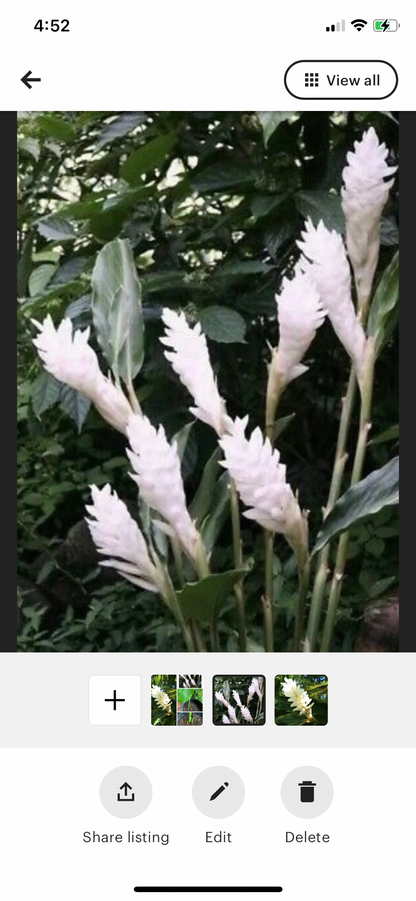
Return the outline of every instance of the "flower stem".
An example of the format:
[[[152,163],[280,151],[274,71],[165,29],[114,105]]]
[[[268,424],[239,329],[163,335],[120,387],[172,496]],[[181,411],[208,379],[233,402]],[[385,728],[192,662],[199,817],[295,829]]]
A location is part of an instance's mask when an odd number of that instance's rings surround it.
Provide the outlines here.
[[[306,599],[308,590],[310,574],[310,562],[309,557],[302,566],[298,562],[299,590],[297,603],[295,627],[294,646],[295,651],[302,651],[302,639],[305,613]]]
[[[186,622],[179,604],[176,593],[167,568],[159,562],[159,570],[162,575],[163,581],[163,589],[161,589],[162,596],[168,608],[171,612],[180,628],[188,651],[194,652],[198,650],[194,638],[190,624]]]
[[[201,537],[200,540],[198,550],[195,559],[195,565],[199,579],[203,579],[210,575],[210,569],[208,560],[204,546]],[[217,652],[220,650],[217,626],[217,614],[214,612],[210,625],[210,638],[211,652]]]
[[[324,518],[328,515],[340,495],[342,480],[347,459],[346,447],[355,399],[357,383],[354,368],[351,369],[347,390],[342,402],[342,409],[330,489],[324,513]],[[314,652],[321,617],[322,605],[326,587],[329,568],[330,542],[328,542],[318,556],[307,631],[305,650]]]
[[[265,529],[265,595],[262,600],[264,621],[264,636],[266,652],[274,652],[274,646],[273,588],[273,553],[274,533]],[[284,386],[272,362],[269,366],[268,382],[266,396],[265,434],[273,446],[273,437],[276,414],[278,405]]]
[[[173,534],[170,538],[170,542],[173,554],[177,575],[181,586],[185,585],[185,579],[183,565],[182,554],[178,539]]]
[[[134,413],[141,415],[141,407],[134,390],[133,383],[130,381],[126,383],[129,401]]]
[[[230,493],[231,514],[233,541],[233,556],[235,569],[241,569],[243,565],[243,558],[241,536],[240,521],[239,504],[237,491],[233,480],[231,480]],[[239,638],[239,650],[243,652],[247,651],[247,639],[244,592],[242,581],[233,587],[236,600],[236,604]]]
[[[273,610],[272,603],[270,599],[272,596],[270,588],[266,586],[266,593],[262,598],[264,626],[264,639],[265,651],[268,652],[273,653],[274,649],[274,633]],[[273,533],[266,532],[265,534],[267,539],[270,534],[273,538]]]
[[[370,419],[373,393],[375,361],[375,346],[373,338],[367,338],[366,360],[361,387],[361,401],[360,422],[351,480],[351,487],[361,480],[366,452],[369,432],[371,428],[371,423]],[[342,588],[342,584],[347,557],[349,540],[349,532],[345,531],[341,536],[338,545],[335,567],[331,584],[328,607],[321,646],[321,651],[325,652],[330,650],[337,611]]]

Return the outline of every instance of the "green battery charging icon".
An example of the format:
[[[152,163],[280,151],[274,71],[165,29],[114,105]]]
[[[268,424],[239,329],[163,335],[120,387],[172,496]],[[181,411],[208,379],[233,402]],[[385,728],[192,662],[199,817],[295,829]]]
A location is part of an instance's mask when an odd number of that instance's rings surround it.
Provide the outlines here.
[[[383,32],[381,33],[397,31],[399,27],[399,22],[395,19],[376,19],[373,23],[373,30],[377,32]]]

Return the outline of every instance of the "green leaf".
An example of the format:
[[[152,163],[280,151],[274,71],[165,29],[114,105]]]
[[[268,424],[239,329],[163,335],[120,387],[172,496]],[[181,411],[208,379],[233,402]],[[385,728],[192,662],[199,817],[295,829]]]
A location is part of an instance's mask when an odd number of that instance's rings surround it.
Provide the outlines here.
[[[212,506],[215,487],[218,479],[219,474],[223,472],[219,465],[219,461],[223,455],[222,449],[217,446],[205,465],[201,480],[189,509],[191,517],[197,524],[198,528],[209,512]]]
[[[28,282],[32,268],[33,263],[32,258],[32,254],[34,238],[34,234],[31,228],[27,233],[22,245],[17,268],[17,292],[19,299],[26,296],[28,288]]]
[[[193,471],[198,453],[197,445],[191,433],[195,424],[195,420],[187,424],[175,434],[173,439],[177,444],[178,452],[181,463],[181,471],[183,480],[186,481],[192,471]]]
[[[263,131],[263,135],[265,146],[267,146],[268,142],[281,122],[288,120],[293,116],[293,112],[284,112],[267,111],[263,112],[257,112],[257,116],[260,122]]]
[[[385,443],[389,441],[399,441],[399,424],[395,424],[390,427],[371,440],[368,444],[375,445]]]
[[[352,487],[338,500],[325,520],[316,542],[313,552],[314,554],[325,546],[333,537],[349,528],[364,517],[376,514],[385,507],[398,504],[399,500],[399,457],[395,457],[382,468],[373,472],[357,484]]]
[[[144,356],[144,330],[141,300],[141,289],[131,248],[127,240],[116,239],[108,244],[99,252],[92,275],[93,296],[92,301],[93,318],[99,343],[108,362],[116,378],[122,378],[127,384],[131,383],[142,367]]]
[[[124,112],[116,117],[113,121],[106,125],[97,140],[97,148],[101,149],[104,145],[124,136],[146,121],[146,114],[143,112]]]
[[[71,224],[64,218],[57,215],[50,215],[45,217],[37,222],[37,228],[40,234],[49,240],[54,241],[63,241],[74,240],[76,236],[75,232]]]
[[[177,699],[179,704],[187,703],[193,697],[194,691],[191,687],[191,689],[181,688],[183,689],[178,689],[177,694]]]
[[[390,264],[384,272],[376,289],[370,311],[368,323],[368,334],[375,338],[376,348],[376,352],[379,353],[383,345],[389,337],[396,324],[398,317],[399,287],[399,253],[397,252],[394,256]]]
[[[277,193],[273,194],[267,194],[263,195],[261,194],[254,196],[250,203],[253,216],[257,219],[267,215],[284,201],[287,195],[283,193]]]
[[[122,178],[132,185],[141,184],[142,176],[157,169],[160,169],[173,147],[177,139],[176,133],[167,133],[169,134],[159,136],[148,142],[132,153],[121,167],[120,174]]]
[[[265,243],[268,251],[273,260],[276,260],[283,244],[288,241],[293,239],[295,230],[294,220],[286,218],[266,229],[264,236]]]
[[[58,115],[48,114],[45,113],[37,117],[36,124],[45,135],[59,141],[66,142],[72,141],[75,137],[75,131],[73,127],[63,119],[62,112]]]
[[[38,140],[31,137],[27,137],[19,140],[18,147],[19,154],[22,150],[34,158],[36,162],[39,160],[40,154],[40,144]]]
[[[195,190],[202,193],[210,191],[214,192],[249,182],[255,181],[259,174],[259,169],[252,164],[244,163],[240,160],[232,159],[225,159],[200,168],[195,169],[190,179],[191,185]]]
[[[342,234],[345,230],[345,221],[342,209],[340,196],[322,191],[300,191],[295,194],[295,199],[296,207],[303,217],[308,218],[310,217],[314,226],[317,226],[321,219],[328,229],[333,229]]]
[[[57,269],[57,266],[52,264],[43,264],[43,265],[36,267],[32,272],[29,278],[28,286],[29,290],[29,295],[32,297],[42,293],[51,280]]]
[[[225,603],[233,589],[234,585],[246,575],[246,569],[241,569],[210,575],[196,583],[187,583],[183,589],[177,593],[177,599],[185,619],[192,619],[204,623],[210,622],[219,613],[221,606]]]
[[[229,262],[217,268],[215,274],[215,278],[223,278],[240,275],[243,276],[253,274],[264,274],[270,271],[271,267],[264,263],[258,260],[241,260],[239,261]]]
[[[174,435],[173,439],[176,443],[179,457],[182,462],[186,449],[186,447],[190,433],[196,421],[192,421],[184,426]]]
[[[276,441],[278,437],[282,434],[295,417],[297,413],[293,413],[283,417],[282,417],[275,421],[273,428],[273,441]]]
[[[384,552],[385,546],[385,542],[379,536],[375,536],[366,543],[365,548],[368,553],[372,556],[376,558],[380,558]]]
[[[50,408],[59,400],[62,386],[51,374],[43,370],[37,377],[34,382],[31,389],[32,405],[35,416],[40,418],[43,412]]]
[[[296,726],[301,725],[304,721],[301,715],[290,714],[287,714],[275,717],[275,725],[292,725]]]
[[[91,406],[90,400],[68,385],[63,385],[61,388],[61,406],[64,411],[75,423],[79,432],[81,432],[83,424]]]
[[[200,530],[204,545],[209,554],[215,545],[222,528],[229,515],[230,495],[228,472],[224,472],[216,484],[212,499],[211,512],[202,523]]]
[[[213,305],[200,310],[199,315],[199,319],[204,332],[208,337],[217,342],[222,343],[245,343],[246,324],[242,316],[233,309],[226,307],[217,305]]]

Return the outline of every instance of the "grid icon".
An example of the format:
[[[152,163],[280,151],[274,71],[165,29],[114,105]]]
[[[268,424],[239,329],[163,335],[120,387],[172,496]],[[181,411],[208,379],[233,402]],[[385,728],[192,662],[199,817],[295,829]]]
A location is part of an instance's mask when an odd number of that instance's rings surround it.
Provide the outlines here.
[[[305,87],[310,88],[315,87],[319,87],[319,73],[305,73]]]

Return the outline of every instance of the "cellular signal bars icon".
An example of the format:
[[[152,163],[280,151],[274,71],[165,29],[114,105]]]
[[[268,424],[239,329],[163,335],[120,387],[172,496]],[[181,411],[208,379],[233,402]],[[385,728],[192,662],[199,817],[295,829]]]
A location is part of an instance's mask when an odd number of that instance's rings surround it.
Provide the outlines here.
[[[329,26],[326,26],[326,31],[329,32],[341,31],[345,31],[345,20],[341,20],[341,22],[338,22]]]

